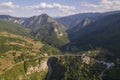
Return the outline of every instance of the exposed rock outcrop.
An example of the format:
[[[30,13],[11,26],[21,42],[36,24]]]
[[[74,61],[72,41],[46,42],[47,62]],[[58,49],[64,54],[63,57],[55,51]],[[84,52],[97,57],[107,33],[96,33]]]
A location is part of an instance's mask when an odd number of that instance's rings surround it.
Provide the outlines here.
[[[41,60],[40,63],[35,66],[32,66],[28,68],[26,74],[29,75],[33,73],[38,72],[47,71],[48,69],[47,63],[48,59],[44,59],[46,60]]]

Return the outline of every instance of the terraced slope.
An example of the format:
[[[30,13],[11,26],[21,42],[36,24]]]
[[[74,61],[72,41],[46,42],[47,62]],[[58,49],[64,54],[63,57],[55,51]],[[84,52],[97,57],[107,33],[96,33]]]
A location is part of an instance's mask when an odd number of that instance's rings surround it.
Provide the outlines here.
[[[45,70],[41,70],[42,69],[44,69],[44,65],[40,67],[40,73],[33,70],[32,72],[31,72],[31,68],[38,67],[38,65],[46,64],[47,66],[47,63],[44,63],[44,59],[39,58],[40,56],[44,56],[48,54],[47,53],[51,54],[55,52],[56,53],[57,53],[55,48],[51,47],[52,46],[42,44],[41,42],[36,40],[31,37],[29,33],[29,29],[23,27],[16,24],[14,24],[4,21],[0,20],[0,80],[17,80],[21,79],[28,80],[32,80],[36,79],[36,80],[44,78],[44,77],[47,72],[47,68],[45,68]],[[32,74],[27,75],[27,72],[28,72]]]

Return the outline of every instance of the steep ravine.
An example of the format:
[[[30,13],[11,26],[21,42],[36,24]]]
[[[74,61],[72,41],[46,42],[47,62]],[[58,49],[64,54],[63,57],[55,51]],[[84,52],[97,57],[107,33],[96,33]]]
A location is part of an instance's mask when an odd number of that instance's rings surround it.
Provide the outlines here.
[[[51,58],[49,58],[47,63],[48,67],[48,72],[45,80],[50,80],[50,76],[52,75],[52,68],[51,63],[53,59]]]
[[[47,65],[48,65],[48,72],[46,77],[45,80],[51,80],[51,77],[53,77],[53,75],[52,74],[54,70],[53,65],[55,66],[56,64],[59,64],[57,63],[58,61],[57,60],[59,59],[55,56],[54,57],[51,57],[48,59]],[[104,80],[102,79],[106,70],[110,69],[111,67],[115,66],[115,64],[111,62],[105,62],[105,61],[96,60],[88,56],[86,56],[90,58],[90,60],[94,60],[96,63],[105,65],[107,67],[100,73],[100,75],[98,76],[100,80]],[[64,58],[67,58],[65,57],[66,55],[64,55],[59,57],[64,57]],[[68,55],[67,57],[73,57]],[[90,64],[88,60],[88,64],[86,63],[88,65]],[[78,55],[76,56],[76,58],[78,58]],[[73,55],[75,57],[75,55]],[[56,67],[59,68],[59,67]],[[62,69],[60,68],[60,69]],[[82,58],[82,57],[81,57]],[[83,61],[84,62],[84,61]],[[62,71],[62,70],[61,70]],[[56,75],[57,75],[57,74]],[[62,74],[61,75],[62,75]]]

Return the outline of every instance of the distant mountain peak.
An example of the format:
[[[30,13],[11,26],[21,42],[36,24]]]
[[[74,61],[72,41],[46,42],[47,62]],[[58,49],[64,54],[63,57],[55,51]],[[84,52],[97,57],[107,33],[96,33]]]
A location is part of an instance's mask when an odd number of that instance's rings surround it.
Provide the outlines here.
[[[37,16],[33,16],[27,19],[23,25],[27,27],[32,28],[36,26],[45,24],[53,22],[55,22],[53,18],[52,18],[46,14],[45,13]]]
[[[49,17],[46,13],[42,13],[44,14],[40,14],[42,15],[40,16]]]

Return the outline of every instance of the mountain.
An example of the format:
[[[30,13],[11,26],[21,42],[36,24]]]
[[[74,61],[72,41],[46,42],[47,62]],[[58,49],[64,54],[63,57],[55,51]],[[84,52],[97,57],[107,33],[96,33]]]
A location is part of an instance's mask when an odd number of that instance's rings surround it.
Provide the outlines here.
[[[80,50],[88,50],[92,48],[90,47],[94,48],[98,48],[107,49],[109,51],[113,52],[113,55],[117,56],[115,57],[120,57],[119,50],[120,44],[119,39],[120,41],[120,22],[119,24],[120,20],[120,13],[117,13],[113,14],[107,15],[90,24],[89,24],[83,28],[78,31],[76,35],[78,36],[72,40],[71,39],[72,44],[78,48]]]
[[[57,21],[60,23],[61,23],[69,28],[73,28],[74,27],[80,23],[84,20],[86,19],[90,19],[95,20],[102,16],[102,14],[100,13],[79,13],[81,14],[77,14],[69,16],[58,18],[54,19]]]
[[[69,42],[68,37],[66,31],[66,27],[63,25],[59,23],[52,18],[50,17],[46,14],[40,14],[42,15],[34,16],[33,16],[29,18],[22,18],[14,17],[7,15],[0,15],[0,19],[1,19],[8,22],[17,24],[25,27],[29,29],[30,29],[30,31],[31,35],[40,40],[42,40],[42,41],[47,43],[51,45],[56,47],[60,47],[68,43]]]
[[[50,17],[46,14],[42,14],[38,16],[34,16],[29,18],[24,21],[23,25],[28,28],[31,29],[31,34],[35,37],[49,44],[54,46],[59,47],[66,44],[67,42],[68,44],[68,40],[66,31],[65,26],[57,22],[52,18]]]
[[[47,58],[42,56],[48,55],[52,54],[51,55],[60,53],[61,52],[57,49],[49,45],[45,44],[44,44],[38,40],[34,38],[30,35],[30,29],[24,27],[14,23],[3,20],[0,20],[0,80],[20,80],[18,79],[30,80],[32,79],[41,80],[45,78],[47,74],[48,69],[47,64]],[[39,66],[40,64],[41,66],[41,67]]]
[[[120,13],[118,12],[110,12],[106,13],[102,13],[102,15],[98,13],[86,13],[79,16],[73,17],[73,21],[68,19],[65,23],[69,23],[70,20],[70,22],[68,31],[66,28],[67,27],[63,25],[47,15],[48,14],[42,14],[37,16],[33,16],[29,18],[18,18],[6,15],[4,15],[0,16],[0,80],[120,80],[119,73],[120,75],[120,53],[119,55],[120,49],[120,30]],[[63,46],[65,45],[65,49],[66,49],[66,45],[64,44],[67,44],[67,48],[69,52],[66,53],[64,52],[61,53],[57,48]],[[68,40],[66,31],[66,29],[67,31],[69,36],[70,41],[68,44]],[[22,19],[22,23],[18,22]],[[55,46],[56,48],[55,48],[51,46]],[[71,23],[72,26],[70,26]]]
[[[117,11],[113,11],[102,13],[81,13],[69,16],[62,17],[58,18],[55,18],[55,20],[64,25],[67,26],[68,30],[70,28],[72,28],[76,26],[82,22],[83,20],[88,19],[94,21],[102,17],[112,14],[119,13],[120,11],[119,10]]]
[[[22,25],[24,21],[26,18],[15,17],[7,15],[0,15],[0,19],[10,22]]]
[[[85,19],[83,20],[78,24],[74,27],[70,29],[67,30],[70,41],[71,40],[76,39],[74,38],[78,37],[77,33],[83,28],[84,28],[91,23],[95,21],[90,19],[89,19]]]
[[[24,27],[17,24],[12,23],[7,21],[1,20],[0,21],[0,31],[3,32],[7,32],[20,35],[26,36],[30,36],[30,30],[26,28],[24,28]]]
[[[53,19],[46,14],[40,14],[42,15],[34,16],[33,16],[25,20],[25,22],[23,24],[24,26],[32,29],[33,28],[37,26],[39,26],[49,23],[55,22]]]
[[[51,78],[54,79],[60,75],[61,74],[62,76],[57,80],[63,80],[61,79],[70,80],[95,80],[119,80],[120,78],[118,74],[120,73],[120,69],[119,71],[120,65],[120,53],[119,55],[120,49],[120,12],[118,11],[114,11],[116,12],[112,12],[102,13],[103,16],[95,20],[92,20],[87,18],[83,20],[78,24],[72,28],[70,28],[68,29],[68,33],[70,41],[70,43],[66,45],[65,50],[67,47],[67,51],[75,53],[78,53],[83,54],[81,53],[87,54],[87,56],[85,60],[86,61],[91,60],[87,57],[90,56],[97,60],[105,61],[108,62],[109,67],[112,64],[110,64],[111,62],[115,63],[115,66],[111,67],[108,70],[106,69],[103,70],[101,75],[101,71],[104,67],[105,69],[104,65],[100,64],[97,64],[93,62],[89,65],[85,65],[80,63],[77,64],[78,61],[79,63],[80,61],[79,57],[77,62],[77,58],[69,58],[71,59],[65,58],[69,60],[66,63],[66,60],[62,58],[63,60],[61,61],[60,59],[60,63],[57,64],[52,66],[54,70],[53,69],[53,74]],[[61,73],[59,74],[55,74],[58,72],[55,71],[59,71],[58,73]],[[94,74],[94,79],[90,76],[93,76]],[[86,77],[81,76],[81,75],[85,75]],[[59,59],[55,61],[59,62]],[[62,73],[61,71],[58,70],[61,69],[62,69]],[[69,62],[71,63],[67,65],[68,62],[69,63]],[[70,62],[71,61],[72,61],[74,62]],[[75,77],[78,76],[80,77]],[[108,66],[107,68],[109,68]],[[100,72],[100,76],[99,74]]]
[[[31,56],[26,53],[31,53],[32,50],[34,54],[35,53],[34,55],[38,55],[38,53],[39,49],[35,47],[38,46],[36,47],[41,46],[43,45],[38,41],[33,41],[35,40],[31,38],[29,33],[29,29],[27,29],[21,26],[8,22],[1,20],[0,21],[0,65],[1,63],[0,68],[0,73],[4,72],[7,69],[15,63],[19,62],[23,60],[23,54],[25,59],[26,58],[27,59],[29,55],[29,57]],[[33,56],[33,54],[30,55]]]

